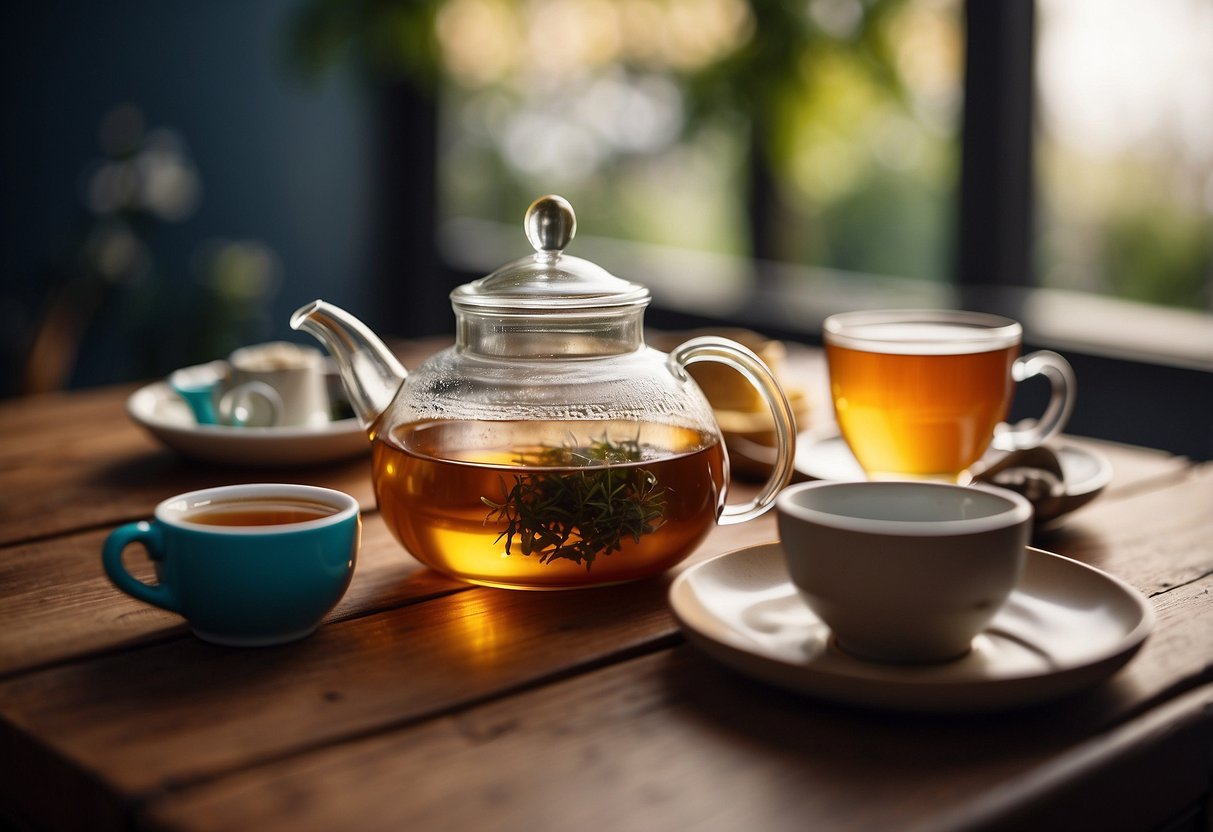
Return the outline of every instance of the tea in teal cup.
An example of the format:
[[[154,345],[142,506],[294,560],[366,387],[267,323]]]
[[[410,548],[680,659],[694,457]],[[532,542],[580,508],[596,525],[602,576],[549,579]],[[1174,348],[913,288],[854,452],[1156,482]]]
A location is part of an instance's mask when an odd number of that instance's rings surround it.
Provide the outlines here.
[[[110,534],[103,547],[103,567],[115,587],[142,601],[183,615],[199,639],[231,646],[265,646],[297,640],[310,634],[343,596],[352,578],[362,532],[358,502],[347,494],[326,488],[288,484],[247,484],[205,489],[169,498],[156,506],[153,519],[120,526]],[[141,542],[154,564],[158,585],[144,583],[131,575],[121,561],[125,547]]]

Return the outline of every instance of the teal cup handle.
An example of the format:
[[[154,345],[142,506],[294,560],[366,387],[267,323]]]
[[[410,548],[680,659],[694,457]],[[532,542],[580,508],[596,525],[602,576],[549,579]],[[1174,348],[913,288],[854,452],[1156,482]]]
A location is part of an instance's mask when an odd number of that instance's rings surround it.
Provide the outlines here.
[[[103,549],[103,566],[108,577],[119,589],[137,599],[173,612],[180,612],[180,607],[168,585],[151,585],[143,582],[131,575],[122,562],[122,555],[127,546],[142,542],[152,560],[159,561],[164,559],[164,542],[161,530],[155,521],[140,521],[122,526],[112,532],[106,540]]]

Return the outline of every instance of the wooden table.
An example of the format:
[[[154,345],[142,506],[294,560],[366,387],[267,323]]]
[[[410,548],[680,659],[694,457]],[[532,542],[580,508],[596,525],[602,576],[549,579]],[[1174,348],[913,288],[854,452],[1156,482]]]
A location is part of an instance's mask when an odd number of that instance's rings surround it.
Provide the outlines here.
[[[1150,829],[1170,820],[1195,829],[1208,822],[1213,762],[1213,468],[1148,450],[1100,444],[1117,470],[1111,487],[1038,545],[1116,574],[1149,596],[1157,612],[1157,628],[1138,656],[1109,682],[1060,702],[993,716],[912,716],[825,704],[772,688],[729,671],[685,643],[665,601],[671,576],[620,587],[569,593],[523,593],[466,586],[423,568],[395,543],[374,510],[366,458],[328,467],[274,472],[198,466],[162,448],[127,419],[123,408],[130,386],[0,403],[0,817],[35,828],[592,830],[775,829]],[[221,648],[196,640],[179,617],[137,602],[112,588],[99,567],[102,540],[119,523],[147,517],[156,502],[178,492],[218,484],[271,478],[327,485],[355,494],[366,510],[363,549],[351,590],[316,634],[292,645],[256,650]],[[776,536],[771,515],[716,531],[688,563]]]

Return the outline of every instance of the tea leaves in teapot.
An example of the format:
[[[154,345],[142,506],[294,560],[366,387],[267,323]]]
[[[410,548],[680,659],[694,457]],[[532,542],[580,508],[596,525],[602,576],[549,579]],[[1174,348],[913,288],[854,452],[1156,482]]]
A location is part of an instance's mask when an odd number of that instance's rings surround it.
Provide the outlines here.
[[[589,445],[546,448],[536,454],[519,459],[520,464],[538,469],[514,475],[512,486],[502,481],[503,498],[500,504],[485,496],[480,499],[490,510],[485,522],[503,522],[507,525],[496,540],[505,539],[506,555],[511,554],[516,540],[523,556],[537,555],[542,564],[561,558],[584,564],[588,572],[597,556],[619,551],[627,538],[636,541],[663,525],[666,504],[665,490],[660,488],[653,472],[636,464],[644,458],[638,440],[611,441],[604,438]]]

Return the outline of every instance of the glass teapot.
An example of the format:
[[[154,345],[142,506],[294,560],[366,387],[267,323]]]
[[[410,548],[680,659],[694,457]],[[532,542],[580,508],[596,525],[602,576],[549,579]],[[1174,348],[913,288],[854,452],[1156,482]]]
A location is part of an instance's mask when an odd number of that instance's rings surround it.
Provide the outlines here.
[[[409,373],[365,324],[319,299],[294,313],[290,326],[316,336],[335,358],[353,407],[373,442],[373,485],[381,515],[397,539],[422,563],[454,577],[483,585],[525,589],[557,589],[618,583],[660,573],[688,556],[716,523],[737,523],[763,514],[792,474],[795,423],[787,398],[767,366],[750,350],[723,337],[697,337],[665,354],[644,345],[642,316],[651,296],[645,287],[617,278],[592,263],[563,253],[575,233],[575,215],[565,199],[548,195],[535,201],[526,212],[525,231],[535,251],[451,292],[457,342]],[[730,465],[711,407],[685,367],[710,360],[734,368],[758,390],[773,414],[777,444],[772,475],[752,501],[726,505]]]

